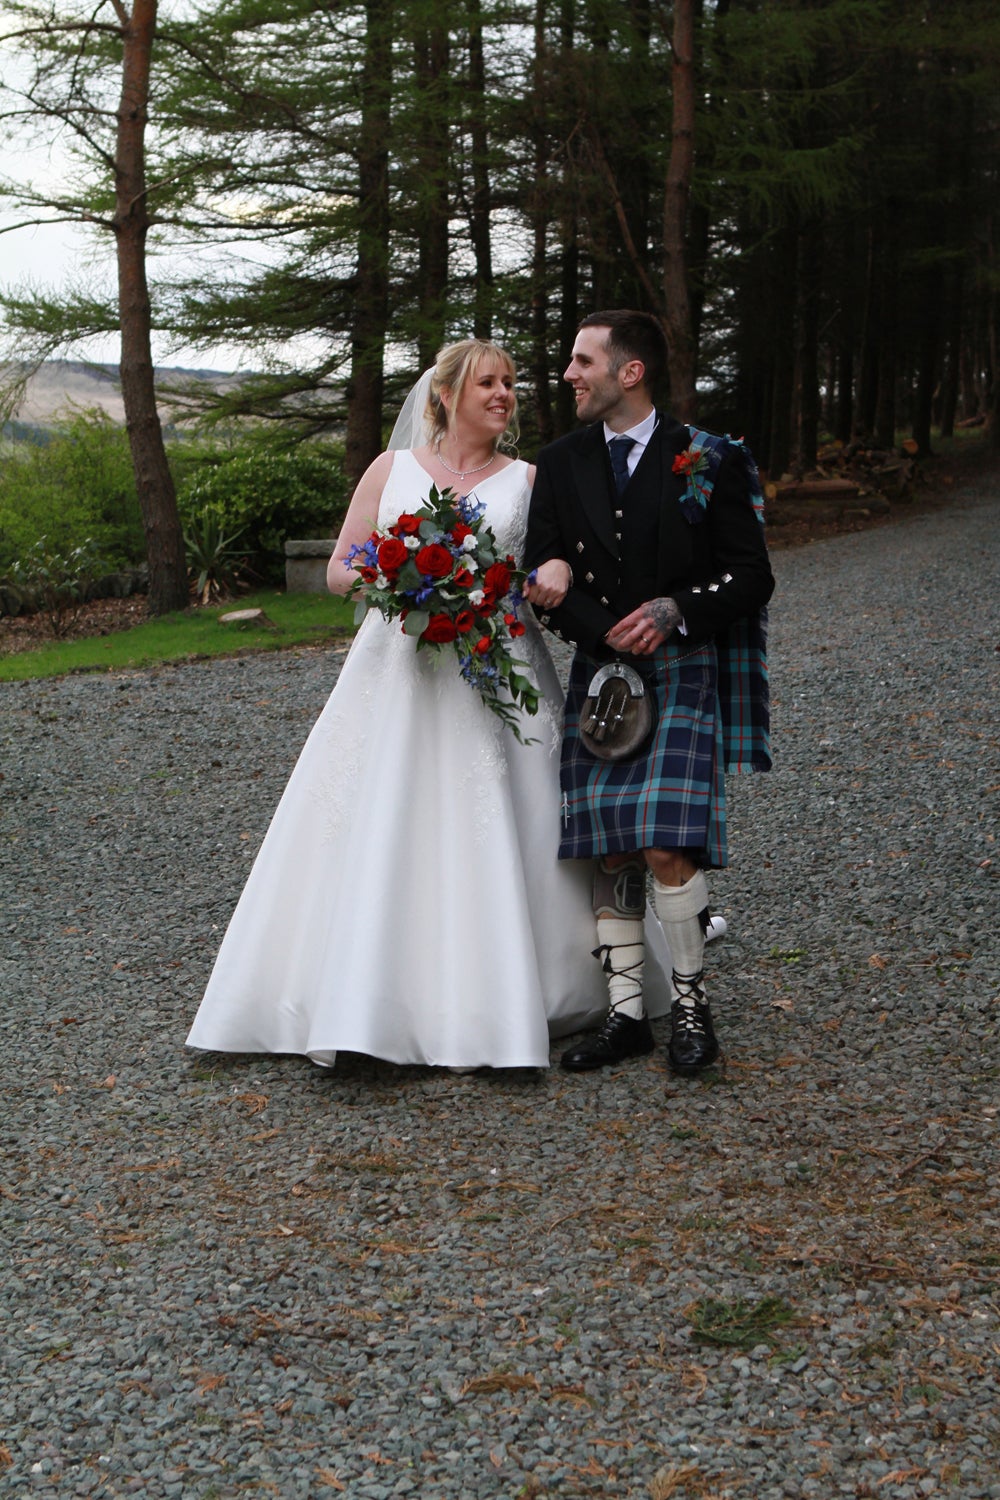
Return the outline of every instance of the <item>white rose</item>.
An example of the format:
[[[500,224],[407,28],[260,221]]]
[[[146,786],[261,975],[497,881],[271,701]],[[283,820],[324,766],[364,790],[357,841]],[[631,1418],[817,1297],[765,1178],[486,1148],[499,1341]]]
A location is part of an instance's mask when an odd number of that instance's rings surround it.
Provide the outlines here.
[[[477,540],[474,534],[470,534],[463,539],[462,546],[463,550],[468,553],[476,550],[477,544]]]
[[[404,539],[404,544],[407,549],[413,551],[419,550],[422,545],[420,538],[416,536],[407,535]]]
[[[481,589],[474,589],[468,595],[468,600],[473,606],[477,606],[482,603],[485,597],[485,591]]]

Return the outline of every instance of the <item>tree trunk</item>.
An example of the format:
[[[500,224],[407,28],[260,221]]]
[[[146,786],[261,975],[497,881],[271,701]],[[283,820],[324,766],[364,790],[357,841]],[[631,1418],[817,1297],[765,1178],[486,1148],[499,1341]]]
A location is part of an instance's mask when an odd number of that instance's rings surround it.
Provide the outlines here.
[[[469,99],[468,124],[471,154],[472,190],[470,230],[475,266],[473,329],[476,338],[490,339],[492,331],[493,295],[493,273],[490,217],[491,209],[491,190],[490,186],[487,89],[483,42],[483,20],[480,0],[467,0],[469,23]]]
[[[801,333],[798,355],[798,432],[797,455],[799,465],[805,471],[815,468],[817,460],[820,394],[819,361],[819,290],[821,253],[819,224],[811,221],[800,234],[799,273],[800,283],[800,323]]]
[[[115,212],[113,222],[116,243],[120,329],[120,375],[128,438],[145,533],[149,575],[149,609],[155,615],[186,607],[189,601],[186,556],[173,481],[166,455],[156,401],[151,342],[151,309],[146,273],[146,242],[149,222],[145,175],[145,142],[152,49],[156,26],[157,0],[136,0],[129,15],[122,6],[117,7],[123,35],[122,87],[117,117],[115,164]]]
[[[700,359],[700,345],[710,263],[713,216],[709,203],[697,201],[688,205],[687,260],[687,279],[691,301],[691,328],[696,376]],[[716,35],[711,38],[714,60],[708,56],[709,46],[703,45],[700,52],[696,86],[701,103],[702,119],[709,123],[710,136],[720,109],[719,89],[712,87],[712,80],[726,78],[727,50],[717,39],[718,24],[729,14],[731,0],[716,0],[713,10],[713,29]],[[699,147],[699,176],[703,183],[707,180],[718,182],[711,160],[712,146],[708,146],[709,159],[704,161]],[[704,0],[695,0],[695,24],[700,35],[704,37]]]
[[[870,440],[875,428],[878,382],[878,352],[880,345],[879,331],[881,318],[879,273],[882,251],[881,237],[875,224],[868,227],[865,275],[865,294],[860,346],[857,402],[852,435]]]
[[[616,174],[621,185],[622,208],[628,231],[629,256],[619,259],[617,305],[646,308],[656,314],[660,309],[660,294],[652,289],[656,271],[651,264],[649,245],[653,237],[651,221],[651,158],[643,131],[639,128],[633,128],[620,156]],[[652,24],[650,0],[629,0],[631,46],[628,55],[628,77],[639,79],[649,75]],[[634,106],[629,115],[634,122],[636,117]]]
[[[773,477],[780,477],[789,467],[792,454],[792,437],[797,418],[795,391],[796,356],[797,251],[795,229],[787,226],[777,234],[770,266],[771,280],[771,307],[773,311],[773,334],[771,358],[769,467]]]
[[[853,382],[855,339],[853,302],[846,299],[841,308],[838,338],[836,348],[836,402],[833,427],[834,436],[845,445],[849,442],[852,434],[852,421],[854,390]]]
[[[681,421],[694,420],[696,404],[694,346],[685,249],[687,213],[694,154],[695,100],[693,52],[694,46],[694,0],[675,0],[672,46],[673,59],[672,68],[673,97],[672,136],[663,211],[663,286],[666,329],[669,347],[670,402],[672,414]]]
[[[879,273],[880,295],[877,396],[874,437],[877,447],[891,450],[895,445],[896,411],[896,389],[899,339],[898,318],[898,271],[899,249],[895,215],[891,203],[887,207],[885,232],[881,242],[881,261]]]
[[[355,484],[382,447],[383,354],[388,321],[389,285],[389,196],[388,151],[392,73],[392,0],[366,0],[366,39],[361,91],[361,122],[358,161],[358,224],[356,290],[351,337],[351,368],[348,389],[348,409],[344,465],[350,481]]]
[[[554,434],[548,360],[548,288],[547,265],[549,203],[549,145],[545,101],[545,83],[548,72],[546,33],[546,16],[547,0],[536,0],[534,30],[533,87],[533,164],[534,186],[530,201],[530,211],[532,223],[531,360],[534,411],[539,444],[550,442]]]
[[[964,296],[964,285],[961,266],[948,279],[948,310],[946,320],[948,333],[942,378],[940,428],[942,439],[951,438],[954,434],[959,392],[959,361],[963,340]]]
[[[933,399],[938,380],[940,357],[941,314],[943,291],[943,278],[940,267],[932,267],[925,278],[924,316],[920,340],[915,411],[912,427],[912,437],[918,443],[918,457],[929,457],[932,451],[931,435]]]
[[[995,291],[992,287],[989,294],[987,332],[988,339],[990,383],[986,396],[985,409],[987,435],[990,451],[1000,454],[1000,334],[998,330],[998,299]],[[991,232],[989,245],[990,261],[994,261]]]
[[[562,434],[572,429],[576,421],[573,389],[561,378],[570,361],[571,352],[580,318],[580,257],[577,200],[571,184],[564,186],[559,236],[561,244],[559,276],[558,363],[556,371],[555,424],[557,433]],[[570,76],[570,64],[575,44],[575,23],[574,0],[559,0],[559,76],[562,81],[560,104],[565,113],[567,80]]]
[[[448,279],[449,170],[449,36],[440,18],[441,11],[432,12],[430,24],[417,26],[414,44],[415,75],[418,103],[416,148],[418,179],[413,188],[419,212],[418,240],[418,345],[421,370],[432,365],[445,337],[445,314]]]

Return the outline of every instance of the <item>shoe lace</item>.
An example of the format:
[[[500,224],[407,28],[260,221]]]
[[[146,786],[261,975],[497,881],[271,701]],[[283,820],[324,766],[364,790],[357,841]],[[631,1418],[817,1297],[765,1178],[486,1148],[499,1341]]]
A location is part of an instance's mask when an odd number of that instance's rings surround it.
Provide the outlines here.
[[[623,1001],[609,1002],[609,1007],[599,1029],[595,1034],[595,1040],[600,1041],[614,1036],[617,1029],[617,1024],[621,1021],[635,1021],[634,1017],[621,1014],[619,1008]]]
[[[692,975],[681,975],[674,971],[672,977],[675,992],[674,1009],[674,1024],[688,1032],[705,1035],[703,1015],[705,1000],[704,992],[701,986],[704,970]]]
[[[601,960],[603,972],[607,975],[613,975],[628,978],[635,987],[633,995],[625,995],[609,1002],[610,1008],[604,1026],[617,1015],[618,1008],[632,1000],[642,999],[643,991],[642,977],[644,960],[642,955],[631,964],[624,964],[618,968],[612,957],[616,950],[628,945],[603,944],[591,951],[593,956]]]

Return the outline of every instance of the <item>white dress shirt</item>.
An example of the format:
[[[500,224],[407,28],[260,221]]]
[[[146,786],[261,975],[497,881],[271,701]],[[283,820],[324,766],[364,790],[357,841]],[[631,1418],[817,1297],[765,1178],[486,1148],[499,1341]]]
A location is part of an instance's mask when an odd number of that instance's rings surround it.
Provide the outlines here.
[[[628,437],[633,439],[633,446],[625,457],[630,477],[639,462],[657,424],[657,414],[654,408],[641,422],[621,433],[616,432],[605,423],[604,428],[605,441],[609,443],[614,437]]]

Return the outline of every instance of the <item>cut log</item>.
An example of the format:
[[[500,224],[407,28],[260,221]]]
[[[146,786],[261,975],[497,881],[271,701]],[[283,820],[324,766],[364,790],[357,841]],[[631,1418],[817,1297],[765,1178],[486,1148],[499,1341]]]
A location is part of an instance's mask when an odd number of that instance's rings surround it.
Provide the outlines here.
[[[277,628],[261,608],[254,608],[234,611],[219,616],[219,624],[234,625],[242,628],[254,625],[262,626],[268,628]]]
[[[856,498],[860,492],[858,485],[846,478],[834,477],[785,481],[767,485],[767,497],[773,500],[795,499],[800,500],[812,499],[835,500]]]

